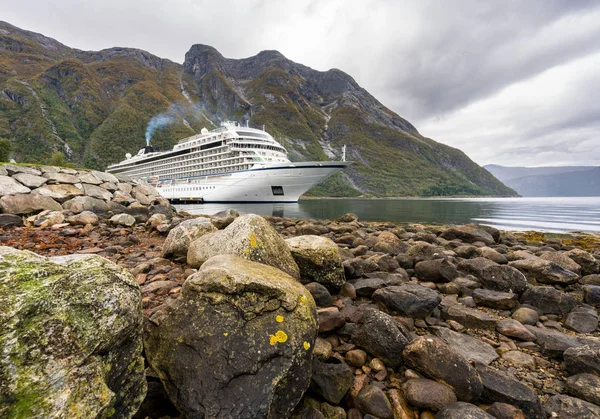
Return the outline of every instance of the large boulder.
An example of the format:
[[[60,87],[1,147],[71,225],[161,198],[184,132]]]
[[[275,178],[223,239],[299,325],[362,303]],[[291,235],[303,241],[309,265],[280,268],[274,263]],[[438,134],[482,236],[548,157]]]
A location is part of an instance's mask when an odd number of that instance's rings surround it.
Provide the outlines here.
[[[48,184],[35,189],[34,193],[37,194],[50,197],[60,202],[63,202],[76,196],[81,196],[85,193],[79,188],[74,185],[70,184]]]
[[[107,190],[99,186],[91,184],[87,184],[83,183],[83,189],[86,195],[94,198],[101,199],[105,201],[109,201],[113,198],[113,194]]]
[[[171,400],[185,417],[248,417],[279,418],[288,417],[310,383],[312,350],[317,331],[316,307],[310,293],[298,282],[278,269],[230,255],[218,255],[205,262],[198,272],[187,279],[178,299],[156,311],[145,325],[144,335],[147,360],[163,382]]]
[[[475,337],[453,331],[448,328],[433,326],[432,329],[433,334],[441,338],[457,352],[463,356],[468,362],[475,361],[488,365],[499,357],[493,346]]]
[[[140,290],[132,275],[112,262],[98,256],[78,255],[48,258],[6,247],[0,247],[0,349],[3,355],[0,361],[0,417],[71,418],[102,418],[109,417],[130,418],[137,410],[145,395],[146,384],[142,354],[142,318]]]
[[[564,395],[554,395],[548,400],[544,406],[545,412],[548,418],[571,419],[596,418],[600,418],[600,406],[593,404],[577,398]]]
[[[26,194],[30,192],[30,189],[12,178],[7,176],[0,176],[0,196],[18,194]]]
[[[553,251],[546,251],[539,254],[538,255],[541,259],[556,263],[557,264],[563,268],[576,274],[581,276],[582,270],[581,266],[568,256],[564,253]]]
[[[51,198],[46,196],[42,196],[35,194],[21,194],[15,195],[2,196],[0,199],[0,207],[4,213],[13,214],[21,214],[25,215],[46,210],[57,211],[63,210],[62,209],[61,205]]]
[[[263,217],[253,214],[248,214],[239,217],[224,229],[207,234],[192,242],[188,249],[187,258],[188,265],[192,267],[198,267],[215,255],[224,254],[234,255],[278,268],[295,278],[300,280],[300,274],[298,266],[292,256],[288,246],[285,241],[270,224]]]
[[[571,311],[576,304],[574,297],[569,294],[559,291],[553,287],[549,286],[536,286],[528,289],[524,292],[520,300],[521,304],[528,304],[539,309],[544,314],[557,314],[564,315]]]
[[[453,389],[458,399],[462,401],[468,401],[477,400],[483,391],[483,385],[478,373],[464,357],[441,339],[434,336],[428,335],[418,337],[409,343],[403,351],[402,356],[406,365],[415,369],[430,378],[447,385]]]
[[[466,243],[482,242],[487,245],[495,244],[495,241],[492,235],[483,229],[472,226],[466,225],[457,227],[449,228],[443,232],[440,237],[449,240],[459,239]]]
[[[190,243],[206,234],[217,231],[216,227],[212,224],[210,219],[205,217],[200,217],[188,220],[182,222],[170,231],[166,239],[163,244],[162,251],[163,257],[174,256],[186,256],[187,254]]]
[[[438,292],[417,284],[409,283],[382,288],[374,292],[372,296],[372,300],[385,306],[388,310],[397,312],[404,316],[420,318],[424,318],[428,317],[441,301],[441,297]]]
[[[589,345],[585,345],[581,346],[575,346],[567,349],[564,353],[564,359],[567,370],[570,374],[591,373],[600,376],[600,346],[593,347]]]
[[[25,186],[32,189],[37,188],[47,182],[47,179],[43,177],[31,174],[25,173],[18,173],[14,175],[13,174],[13,178]]]
[[[509,262],[509,265],[519,270],[530,280],[535,283],[546,284],[554,284],[567,285],[575,283],[580,277],[575,273],[565,269],[556,263],[546,260],[537,258],[535,259],[526,259]]]
[[[103,213],[108,211],[109,207],[107,203],[102,200],[96,198],[85,196],[78,196],[67,201],[62,204],[63,209],[68,210],[74,213],[80,213],[84,211],[90,211],[96,213]]]
[[[600,271],[600,262],[593,257],[590,253],[581,249],[575,248],[565,253],[566,257],[567,256],[581,267],[583,275],[598,274]]]
[[[482,286],[488,289],[503,292],[512,292],[521,295],[527,288],[528,283],[525,275],[515,268],[507,265],[498,265],[494,264],[485,267],[479,272],[478,279]]]
[[[289,238],[285,240],[290,249],[292,255],[300,270],[301,281],[304,283],[317,282],[326,286],[341,287],[345,282],[344,270],[342,263],[339,248],[335,242],[328,238],[320,236],[310,235]]]

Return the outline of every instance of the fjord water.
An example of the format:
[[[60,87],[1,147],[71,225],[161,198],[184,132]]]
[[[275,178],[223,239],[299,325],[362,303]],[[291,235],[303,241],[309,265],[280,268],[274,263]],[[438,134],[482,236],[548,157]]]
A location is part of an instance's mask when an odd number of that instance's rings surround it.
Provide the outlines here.
[[[600,197],[562,197],[560,198],[479,198],[391,199],[310,199],[302,200],[297,203],[213,204],[180,205],[176,208],[196,214],[212,214],[230,208],[235,208],[241,213],[249,213],[294,218],[334,219],[348,212],[356,213],[360,219],[366,221],[386,221],[406,223],[441,224],[457,224],[476,223],[490,225],[503,230],[534,230],[554,232],[568,232],[572,231],[591,232],[600,232]]]

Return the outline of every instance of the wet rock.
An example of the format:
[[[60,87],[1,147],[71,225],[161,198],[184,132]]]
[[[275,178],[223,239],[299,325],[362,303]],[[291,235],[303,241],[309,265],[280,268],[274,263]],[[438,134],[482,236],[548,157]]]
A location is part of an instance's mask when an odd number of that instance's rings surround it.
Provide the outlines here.
[[[509,265],[519,270],[529,279],[541,284],[555,284],[568,285],[577,282],[579,276],[575,273],[567,270],[555,263],[545,260],[537,258],[538,259],[526,259],[509,262]]]
[[[594,418],[600,417],[600,407],[596,405],[577,398],[561,395],[555,395],[550,398],[544,406],[544,409],[548,417],[554,417],[562,419],[571,419]]]
[[[306,289],[310,292],[318,307],[330,307],[333,303],[333,299],[326,287],[316,282],[312,282],[305,285]]]
[[[512,292],[520,295],[526,290],[528,285],[526,277],[518,270],[513,267],[506,265],[487,265],[478,273],[478,280],[484,288],[497,291],[506,292]]]
[[[567,316],[564,322],[564,326],[579,333],[590,333],[595,331],[598,327],[598,315],[595,309],[592,307],[579,306],[581,307],[575,307]]]
[[[596,285],[586,285],[583,287],[584,295],[584,301],[589,304],[595,307],[600,307],[600,286]]]
[[[496,402],[487,409],[487,413],[491,415],[497,419],[526,419],[525,415],[521,410],[516,407],[509,404],[504,403]]]
[[[104,258],[90,255],[74,255],[48,258],[6,247],[0,247],[0,303],[2,310],[0,317],[0,350],[5,357],[0,364],[3,393],[0,399],[0,411],[3,417],[74,417],[74,413],[79,417],[131,417],[143,400],[146,390],[142,352],[141,329],[142,317],[140,291],[131,274]]]
[[[290,249],[292,255],[300,270],[301,281],[305,283],[312,282],[317,282],[327,286],[341,287],[345,282],[344,270],[343,268],[338,246],[330,239],[320,236],[306,235],[289,238],[285,240]]]
[[[335,405],[339,404],[354,382],[354,375],[351,369],[344,362],[336,363],[327,363],[314,359],[312,365],[312,377],[310,383],[310,389],[329,402]]]
[[[12,178],[7,176],[0,176],[0,196],[19,194],[28,194],[30,191],[30,189]]]
[[[576,303],[573,297],[570,295],[559,291],[553,287],[547,286],[536,286],[528,289],[524,292],[520,300],[521,304],[527,304],[537,308],[544,314],[556,314],[563,315],[569,313]]]
[[[398,325],[391,316],[376,309],[366,309],[362,315],[352,334],[352,342],[365,350],[369,353],[383,360],[385,364],[391,367],[396,367],[402,364],[402,359],[400,355],[409,341],[406,334],[400,329]]]
[[[600,376],[600,346],[593,347],[589,345],[575,347],[569,348],[564,351],[564,360],[567,370],[570,374],[591,373]]]
[[[288,246],[284,240],[270,224],[263,218],[254,214],[248,214],[236,218],[229,226],[222,230],[207,234],[191,243],[188,250],[187,259],[189,267],[199,267],[214,255],[225,254],[235,255],[250,260],[258,262],[278,268],[295,278],[300,280],[300,273],[297,265],[292,256]]]
[[[456,402],[457,400],[456,396],[450,387],[432,380],[420,378],[422,379],[409,379],[402,387],[403,393],[410,404],[423,409],[428,409],[436,412],[446,406]]]
[[[447,229],[439,236],[447,240],[452,240],[457,239],[461,240],[466,243],[470,243],[481,242],[487,245],[491,245],[495,243],[495,241],[491,234],[484,230],[473,226],[468,226],[466,225]]]
[[[566,389],[569,395],[576,397],[600,406],[600,377],[592,374],[583,373],[569,377],[566,382]]]
[[[429,316],[441,301],[440,293],[417,284],[407,283],[397,286],[393,286],[380,289],[374,292],[372,296],[372,300],[385,306],[388,310],[397,312],[404,316],[419,318],[423,319]]]
[[[387,419],[393,419],[393,412],[391,404],[382,390],[378,387],[374,385],[368,385],[362,389],[362,390],[354,400],[356,406],[361,412],[375,416],[376,418]]]
[[[5,195],[0,198],[0,207],[4,213],[21,215],[25,215],[39,212],[45,210],[60,211],[62,208],[59,203],[49,197],[35,194],[21,194],[17,195]]]
[[[422,281],[443,282],[451,281],[459,276],[457,269],[451,262],[446,259],[433,259],[419,262],[415,266],[415,272],[417,277]]]
[[[183,221],[170,231],[162,247],[162,257],[177,256],[186,256],[188,252],[189,247],[192,242],[209,233],[217,231],[210,219],[203,217],[199,217],[184,221]]]
[[[514,338],[518,339],[522,341],[526,341],[531,342],[536,340],[536,336],[530,331],[520,322],[514,319],[505,319],[498,322],[497,325],[496,330],[500,333],[505,336]]]
[[[480,400],[485,403],[491,403],[500,402],[510,404],[516,406],[521,409],[527,418],[538,419],[544,418],[541,404],[538,399],[537,395],[531,388],[515,379],[507,376],[493,369],[482,364],[474,364],[481,378],[483,385],[483,390]]]
[[[451,347],[468,361],[476,361],[488,365],[499,357],[498,355],[492,346],[474,337],[460,333],[455,332],[447,328],[435,326],[431,328],[433,334],[443,339]]]
[[[98,216],[94,213],[90,211],[84,211],[79,214],[73,215],[67,218],[67,222],[72,225],[86,225],[88,224],[93,225],[97,225],[99,220]]]
[[[518,295],[510,292],[504,292],[482,289],[477,289],[473,291],[473,299],[477,305],[500,310],[505,310],[513,308],[518,304]]]
[[[539,319],[538,313],[534,310],[530,308],[526,307],[520,307],[519,309],[515,310],[511,316],[515,320],[523,324],[532,325],[536,325]]]
[[[112,216],[109,221],[113,224],[115,225],[119,225],[123,226],[130,227],[134,225],[136,221],[134,217],[128,214],[119,214]]]
[[[453,389],[459,400],[469,401],[478,399],[483,389],[482,382],[477,372],[463,356],[439,338],[430,335],[417,337],[407,345],[402,354],[403,359],[407,366],[415,369],[430,378],[447,385]]]
[[[144,335],[147,360],[160,377],[172,401],[182,414],[191,417],[288,417],[310,382],[312,349],[317,330],[316,309],[312,298],[302,285],[278,269],[230,255],[220,255],[212,258],[184,283],[180,297],[156,311],[145,325]]]
[[[457,402],[443,408],[436,414],[435,419],[496,419],[490,415],[480,408],[472,404],[464,402]]]
[[[108,211],[109,207],[107,203],[102,200],[90,197],[84,196],[78,196],[74,198],[67,201],[62,204],[62,208],[70,211],[74,213],[80,213],[84,211],[90,211],[96,213],[103,213]]]

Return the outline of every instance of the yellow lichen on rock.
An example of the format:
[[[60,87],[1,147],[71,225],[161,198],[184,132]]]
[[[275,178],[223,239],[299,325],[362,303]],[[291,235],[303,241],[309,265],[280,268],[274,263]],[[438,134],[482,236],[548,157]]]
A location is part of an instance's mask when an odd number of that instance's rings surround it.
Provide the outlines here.
[[[286,333],[281,330],[278,330],[274,335],[270,334],[270,345],[274,345],[277,343],[283,343],[287,341],[288,337]]]
[[[276,316],[276,321],[280,323],[282,323],[284,321],[284,317],[280,315]]]
[[[303,344],[305,350],[309,350],[311,346],[309,342],[305,341]]]

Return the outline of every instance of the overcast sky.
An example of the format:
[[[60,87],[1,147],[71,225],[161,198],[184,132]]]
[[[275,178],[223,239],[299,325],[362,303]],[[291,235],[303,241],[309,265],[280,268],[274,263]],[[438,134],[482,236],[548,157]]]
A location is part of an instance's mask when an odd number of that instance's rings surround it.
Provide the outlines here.
[[[78,0],[0,0],[0,18],[22,28],[45,34],[69,46],[87,50],[97,50],[114,46],[136,47],[180,63],[193,43],[211,44],[228,58],[244,58],[266,49],[276,49],[291,59],[319,70],[338,68],[348,73],[385,105],[413,123],[423,135],[461,149],[479,164],[528,165],[600,165],[600,0],[494,0],[356,0],[303,1],[299,0],[142,0],[104,0],[95,2]]]

